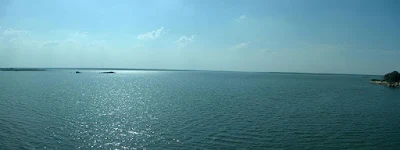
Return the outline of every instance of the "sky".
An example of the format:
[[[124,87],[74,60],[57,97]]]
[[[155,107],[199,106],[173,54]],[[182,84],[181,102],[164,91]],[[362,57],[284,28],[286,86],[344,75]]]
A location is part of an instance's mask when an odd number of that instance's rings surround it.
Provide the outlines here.
[[[74,68],[135,68],[168,69],[218,70],[231,71],[333,73],[366,74],[382,74],[396,70],[400,71],[400,8],[400,1],[396,0],[218,0],[112,0],[0,0],[0,67],[36,67],[57,68],[61,67]]]

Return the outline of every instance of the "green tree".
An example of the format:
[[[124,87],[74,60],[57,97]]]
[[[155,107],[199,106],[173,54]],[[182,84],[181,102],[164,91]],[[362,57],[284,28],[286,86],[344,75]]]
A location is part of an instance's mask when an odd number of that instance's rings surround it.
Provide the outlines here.
[[[388,82],[399,82],[400,80],[400,75],[397,71],[393,71],[393,72],[385,74],[384,79]]]

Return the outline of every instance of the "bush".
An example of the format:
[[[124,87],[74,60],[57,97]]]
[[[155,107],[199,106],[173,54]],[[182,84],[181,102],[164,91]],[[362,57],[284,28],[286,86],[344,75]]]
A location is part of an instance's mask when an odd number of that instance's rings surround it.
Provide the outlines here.
[[[400,75],[397,71],[393,71],[393,72],[385,74],[384,79],[389,82],[399,82],[400,80]]]

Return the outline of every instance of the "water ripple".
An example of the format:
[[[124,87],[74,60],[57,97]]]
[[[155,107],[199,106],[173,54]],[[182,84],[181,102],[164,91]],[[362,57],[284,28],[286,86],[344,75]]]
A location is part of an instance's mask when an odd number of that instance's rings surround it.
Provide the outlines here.
[[[241,73],[223,72],[127,72],[110,75],[91,73],[77,75],[63,72],[27,73],[9,72],[0,72],[0,146],[5,149],[147,149],[257,149],[379,149],[395,149],[400,146],[400,108],[400,98],[397,91],[378,86],[372,86],[360,76],[326,76],[294,74]]]

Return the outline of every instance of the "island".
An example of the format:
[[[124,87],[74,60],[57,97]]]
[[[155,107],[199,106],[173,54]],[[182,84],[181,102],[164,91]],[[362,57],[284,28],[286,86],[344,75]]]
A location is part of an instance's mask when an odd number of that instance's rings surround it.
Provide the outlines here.
[[[0,71],[46,71],[46,69],[31,68],[0,68]]]
[[[383,78],[383,80],[375,79],[371,79],[370,83],[375,84],[383,85],[394,88],[396,87],[400,87],[400,75],[397,71],[393,71],[393,72],[385,74]]]
[[[112,74],[116,72],[111,71],[107,71],[109,72],[102,72],[100,73]]]

